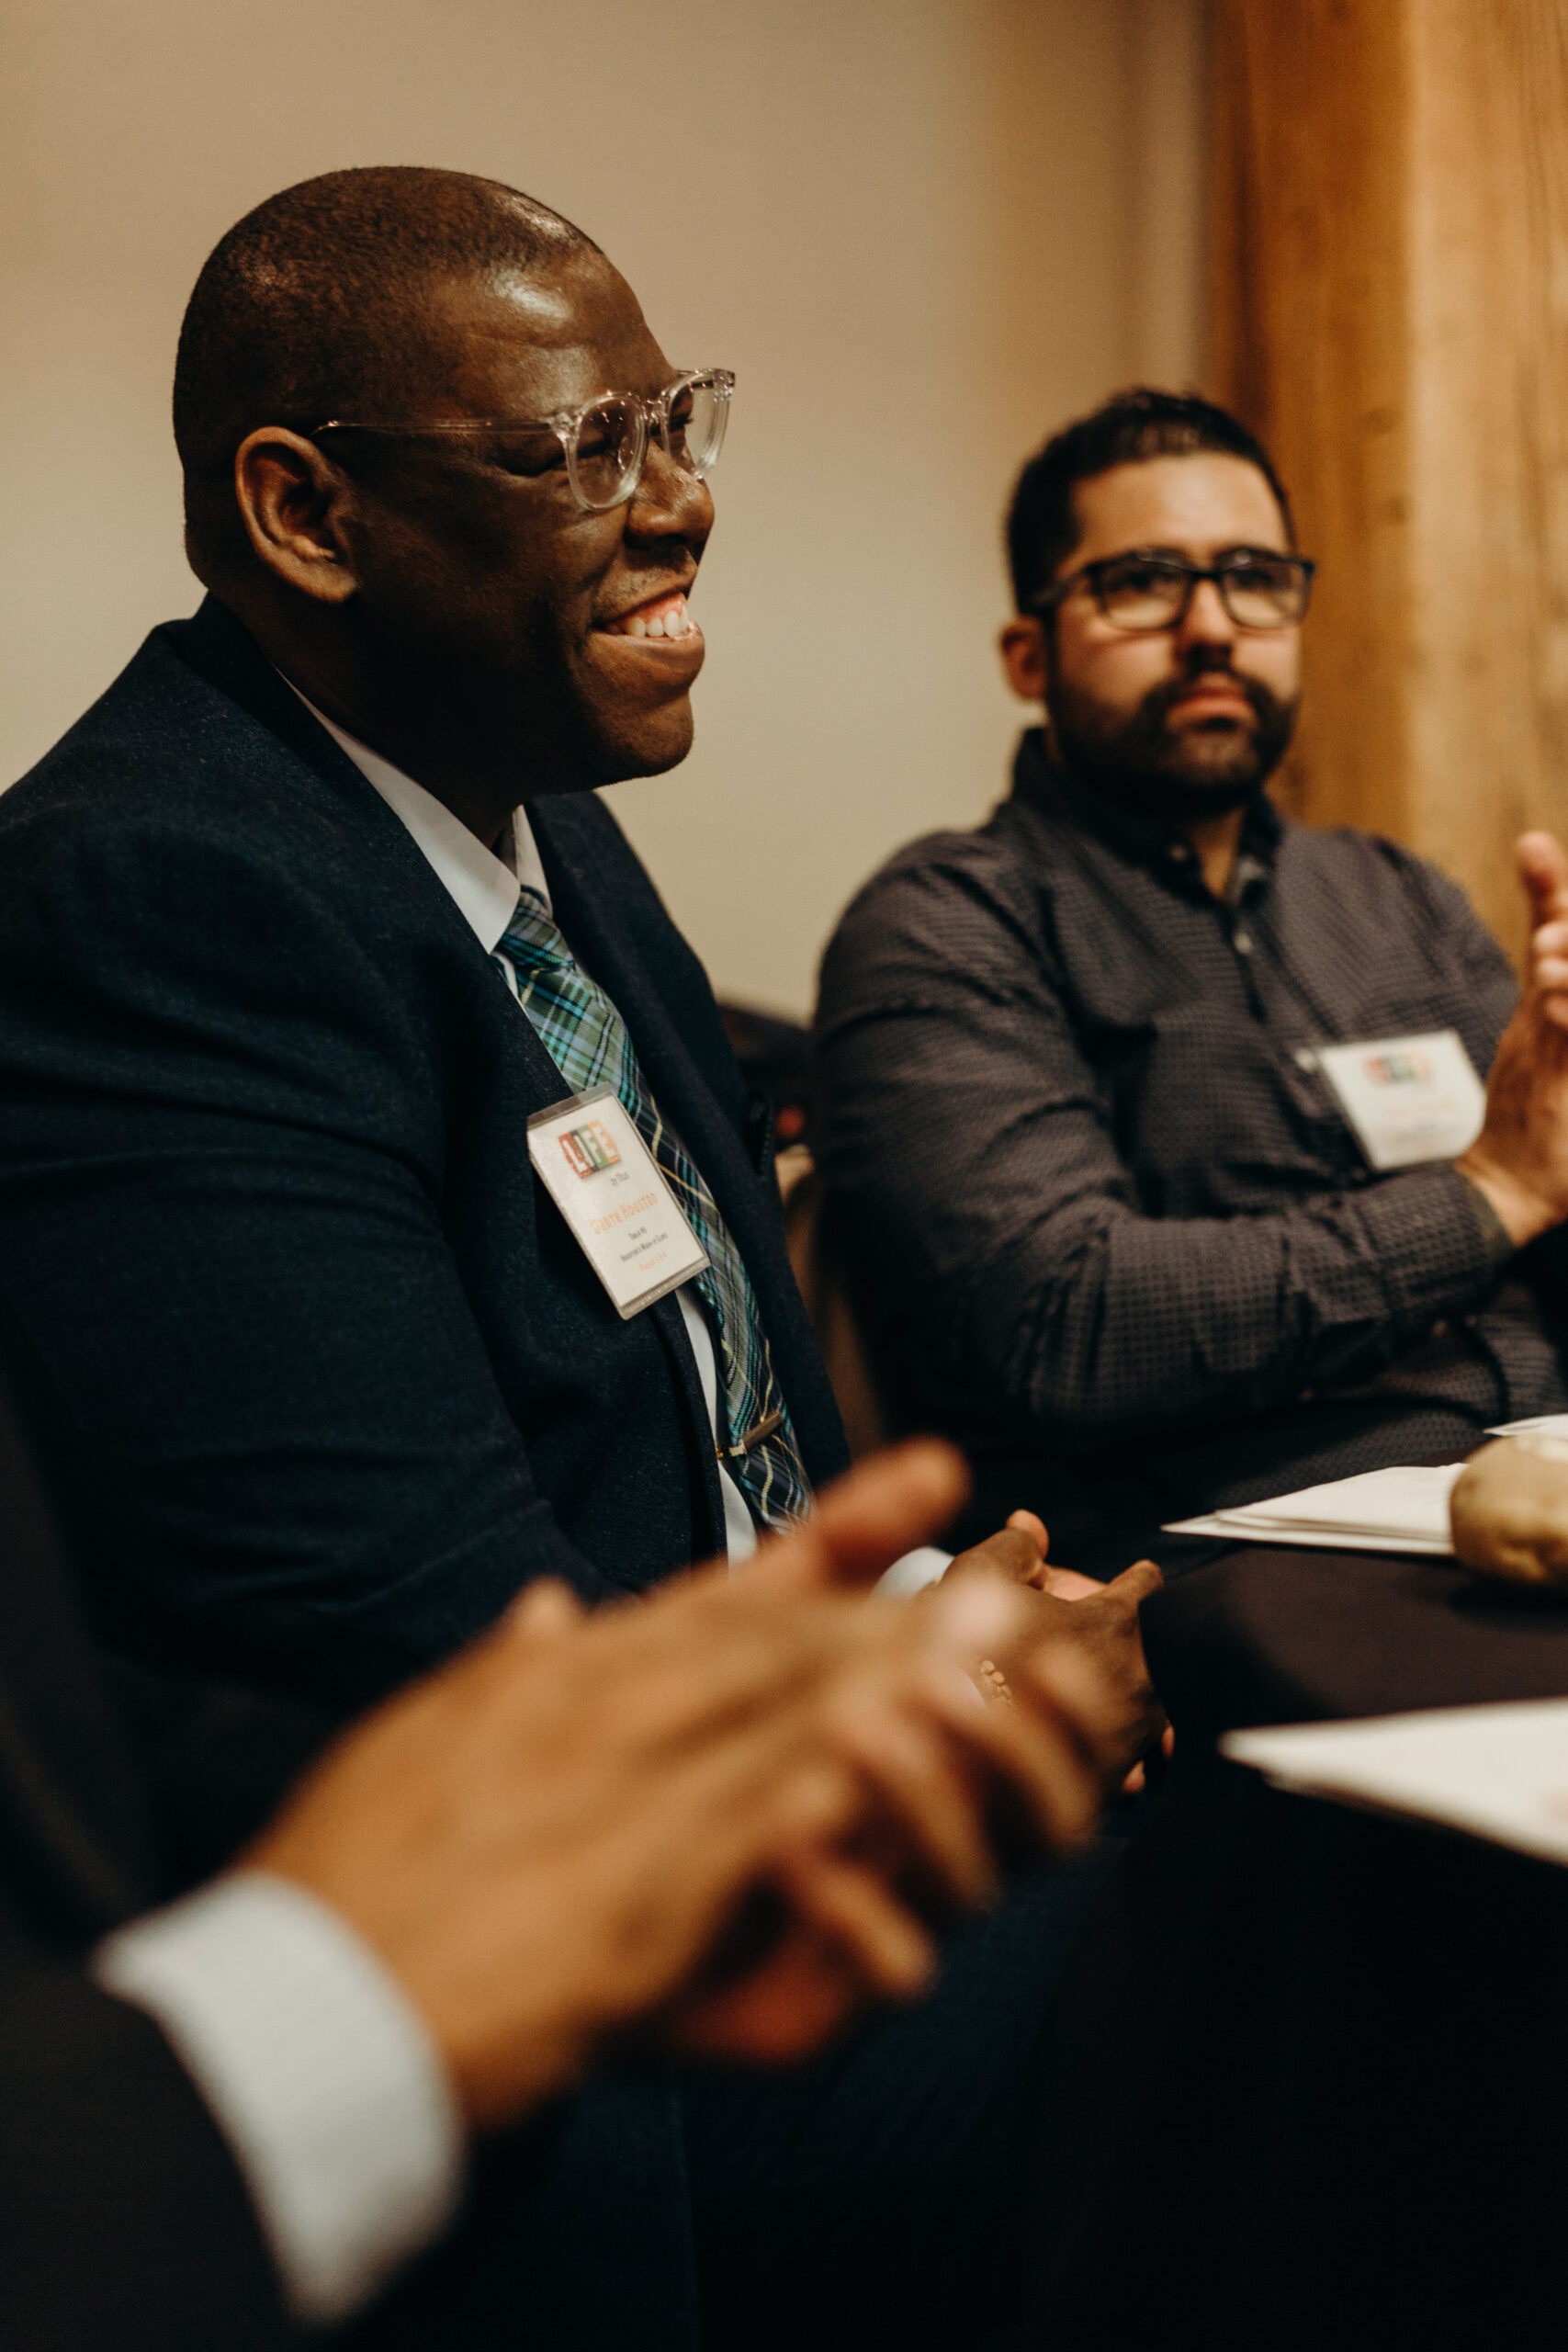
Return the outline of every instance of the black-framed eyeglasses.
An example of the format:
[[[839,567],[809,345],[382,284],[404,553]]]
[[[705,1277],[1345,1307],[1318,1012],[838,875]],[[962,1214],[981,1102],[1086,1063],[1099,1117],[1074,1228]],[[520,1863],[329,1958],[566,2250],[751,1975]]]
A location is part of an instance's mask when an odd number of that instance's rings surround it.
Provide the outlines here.
[[[1154,632],[1181,626],[1199,583],[1212,582],[1229,617],[1238,629],[1258,631],[1297,625],[1307,612],[1315,566],[1308,558],[1242,546],[1224,552],[1212,566],[1199,567],[1161,550],[1133,550],[1088,563],[1031,599],[1032,609],[1040,614],[1053,612],[1080,585],[1088,589],[1104,617],[1119,629]]]
[[[579,406],[536,419],[498,419],[417,424],[333,419],[313,428],[310,438],[335,432],[406,437],[487,435],[498,444],[510,471],[538,476],[563,465],[576,503],[587,512],[604,512],[632,498],[643,475],[651,434],[676,467],[693,479],[703,480],[716,461],[723,445],[735,379],[732,370],[711,368],[684,371],[658,394],[606,393]]]

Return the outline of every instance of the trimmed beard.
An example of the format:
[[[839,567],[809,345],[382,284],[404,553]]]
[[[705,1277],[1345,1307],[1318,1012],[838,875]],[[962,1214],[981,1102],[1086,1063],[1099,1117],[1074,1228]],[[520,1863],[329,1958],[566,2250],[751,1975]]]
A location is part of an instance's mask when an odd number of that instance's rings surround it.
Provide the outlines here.
[[[1269,688],[1212,654],[1151,690],[1130,717],[1119,719],[1064,687],[1051,659],[1046,704],[1053,750],[1063,767],[1143,816],[1178,822],[1222,815],[1243,806],[1259,794],[1290,746],[1299,700],[1281,701]],[[1170,709],[1202,675],[1221,673],[1245,695],[1254,718],[1250,729],[1233,723],[1174,732],[1168,724]]]

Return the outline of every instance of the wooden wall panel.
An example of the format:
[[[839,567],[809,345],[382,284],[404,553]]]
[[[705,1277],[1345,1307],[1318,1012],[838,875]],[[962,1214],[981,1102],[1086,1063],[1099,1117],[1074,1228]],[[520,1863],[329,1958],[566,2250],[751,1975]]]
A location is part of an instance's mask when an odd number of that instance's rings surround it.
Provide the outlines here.
[[[1218,397],[1244,415],[1271,450],[1292,496],[1302,546],[1321,566],[1307,639],[1303,722],[1280,797],[1301,815],[1404,834],[1406,753],[1404,706],[1409,540],[1405,262],[1402,240],[1388,232],[1402,213],[1407,100],[1397,0],[1220,0],[1215,25],[1214,372]]]
[[[1217,390],[1264,433],[1295,496],[1303,544],[1324,566],[1308,641],[1307,701],[1282,797],[1311,820],[1365,824],[1407,842],[1456,875],[1516,952],[1524,937],[1510,843],[1527,823],[1568,829],[1568,0],[1219,0],[1215,18],[1216,135],[1212,375]]]

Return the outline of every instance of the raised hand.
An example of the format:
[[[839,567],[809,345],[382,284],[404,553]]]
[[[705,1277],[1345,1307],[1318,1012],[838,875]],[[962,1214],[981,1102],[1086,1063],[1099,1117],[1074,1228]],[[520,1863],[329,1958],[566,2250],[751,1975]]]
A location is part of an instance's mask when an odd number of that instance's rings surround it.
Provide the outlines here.
[[[1517,862],[1532,918],[1529,967],[1520,1002],[1501,1040],[1488,1083],[1485,1118],[1481,1135],[1454,1165],[1484,1194],[1513,1240],[1521,1246],[1568,1216],[1568,856],[1553,837],[1543,832],[1523,834],[1517,846]]]
[[[1531,916],[1530,968],[1526,990],[1538,996],[1542,1015],[1560,1026],[1568,1027],[1568,854],[1553,836],[1542,831],[1524,833],[1516,845],[1516,856]]]

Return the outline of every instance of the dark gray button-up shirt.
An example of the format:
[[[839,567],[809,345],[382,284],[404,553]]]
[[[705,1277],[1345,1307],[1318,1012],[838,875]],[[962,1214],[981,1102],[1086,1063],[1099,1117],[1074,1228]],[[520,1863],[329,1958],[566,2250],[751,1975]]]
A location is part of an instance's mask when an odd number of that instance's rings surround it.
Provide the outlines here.
[[[1012,796],[976,832],[932,836],[900,854],[856,897],[826,954],[818,1013],[819,1156],[836,1233],[898,1422],[944,1430],[969,1451],[980,1477],[976,1519],[1027,1502],[1053,1521],[1058,1557],[1113,1566],[1168,1519],[1392,1462],[1462,1454],[1489,1422],[1568,1406],[1547,1312],[1557,1237],[1512,1261],[1472,1189],[1445,1163],[1373,1176],[1313,1055],[1318,1045],[1455,1027],[1483,1077],[1517,994],[1509,963],[1455,885],[1405,851],[1367,835],[1287,823],[1261,798],[1249,812],[1228,902],[1212,898],[1190,844],[1053,768],[1036,730],[1020,747]]]

